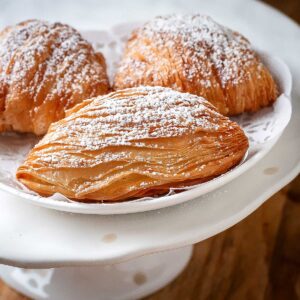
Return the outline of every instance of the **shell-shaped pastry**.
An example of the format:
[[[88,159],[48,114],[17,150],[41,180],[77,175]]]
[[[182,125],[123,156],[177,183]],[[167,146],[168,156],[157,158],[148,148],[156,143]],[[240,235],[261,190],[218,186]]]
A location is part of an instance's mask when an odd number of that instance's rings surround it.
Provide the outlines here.
[[[248,40],[240,34],[220,25],[208,16],[196,14],[191,15],[173,15],[157,17],[132,33],[126,45],[124,54],[114,80],[114,89],[120,89],[145,85],[169,87],[182,92],[187,92],[201,96],[209,100],[223,115],[234,115],[244,112],[254,112],[274,102],[277,97],[277,90],[276,85],[271,75],[251,46]]]
[[[49,125],[65,116],[65,111],[83,100],[94,96],[101,95],[108,92],[109,86],[104,57],[100,53],[96,53],[88,42],[74,29],[69,26],[58,23],[51,23],[35,20],[29,20],[7,28],[0,32],[0,131],[7,131],[30,132],[40,135],[46,133]]]
[[[160,87],[139,87],[119,91],[84,101],[73,108],[67,117],[51,125],[48,132],[29,154],[25,162],[17,171],[17,179],[32,190],[44,195],[49,195],[58,192],[70,198],[83,201],[88,200],[117,201],[150,195],[166,193],[170,187],[182,187],[209,180],[229,170],[241,161],[248,147],[248,141],[242,129],[234,122],[218,113],[210,103],[201,97]]]

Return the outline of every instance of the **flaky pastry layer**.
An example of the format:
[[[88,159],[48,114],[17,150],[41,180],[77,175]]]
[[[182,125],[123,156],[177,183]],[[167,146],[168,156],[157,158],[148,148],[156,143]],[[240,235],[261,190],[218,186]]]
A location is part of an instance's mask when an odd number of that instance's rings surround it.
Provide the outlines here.
[[[101,53],[96,53],[88,42],[82,38],[79,32],[67,25],[56,23],[51,23],[35,20],[29,20],[7,28],[0,32],[0,131],[7,131],[30,132],[40,135],[45,134],[50,124],[64,117],[65,111],[85,99],[108,92],[109,86],[104,58]]]
[[[214,107],[203,98],[186,93],[181,93],[167,88],[157,87],[139,87],[119,91],[84,101],[73,108],[67,117],[51,125],[47,134],[32,150],[24,163],[17,171],[17,179],[34,191],[42,195],[48,196],[58,192],[70,198],[81,201],[121,201],[149,195],[153,196],[168,192],[171,187],[182,187],[206,181],[226,172],[240,162],[248,148],[248,141],[242,129],[234,122],[218,113]]]
[[[251,46],[248,40],[240,34],[221,25],[208,16],[192,14],[188,15],[173,15],[157,17],[140,28],[134,31],[128,41],[118,70],[114,80],[114,89],[120,89],[134,87],[141,85],[169,87],[182,92],[187,92],[201,96],[209,100],[223,115],[235,115],[244,112],[254,112],[274,102],[278,95],[277,87],[271,75]]]

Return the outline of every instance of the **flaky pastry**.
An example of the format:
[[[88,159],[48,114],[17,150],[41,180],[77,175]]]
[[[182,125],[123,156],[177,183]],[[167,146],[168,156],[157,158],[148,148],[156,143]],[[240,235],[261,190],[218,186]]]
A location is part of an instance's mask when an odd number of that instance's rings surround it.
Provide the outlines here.
[[[0,32],[0,131],[7,131],[30,132],[40,135],[45,133],[51,123],[65,117],[65,111],[84,99],[103,94],[108,92],[109,86],[104,58],[101,53],[96,53],[88,42],[74,29],[69,26],[58,23],[51,23],[35,20],[29,20],[7,28]]]
[[[212,105],[203,98],[186,93],[181,93],[167,88],[157,87],[139,87],[119,91],[84,101],[73,108],[67,117],[51,125],[48,132],[29,154],[25,162],[17,171],[16,178],[30,189],[46,197],[58,192],[72,199],[83,201],[116,201],[166,193],[172,187],[183,187],[209,180],[229,170],[240,162],[248,148],[248,141],[242,129],[234,122],[218,113]]]
[[[133,32],[126,45],[124,54],[114,80],[114,89],[120,89],[144,85],[171,87],[179,91],[192,93],[207,98],[223,115],[234,115],[244,112],[254,112],[274,102],[278,94],[276,85],[271,75],[251,46],[248,40],[240,34],[217,23],[208,16],[197,14],[193,15],[172,15],[161,17],[157,17]]]

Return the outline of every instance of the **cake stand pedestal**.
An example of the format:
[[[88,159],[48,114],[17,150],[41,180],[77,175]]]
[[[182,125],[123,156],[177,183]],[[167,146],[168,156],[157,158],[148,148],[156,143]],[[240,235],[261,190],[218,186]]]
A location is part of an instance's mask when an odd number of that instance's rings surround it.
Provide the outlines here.
[[[112,265],[103,265],[91,267],[67,267],[48,269],[26,269],[8,266],[0,266],[0,275],[5,282],[21,293],[33,299],[78,300],[86,299],[93,300],[105,300],[116,299],[120,300],[137,299],[144,297],[158,290],[173,280],[185,267],[190,259],[192,252],[192,246],[182,248],[148,255],[133,259],[129,261]]]

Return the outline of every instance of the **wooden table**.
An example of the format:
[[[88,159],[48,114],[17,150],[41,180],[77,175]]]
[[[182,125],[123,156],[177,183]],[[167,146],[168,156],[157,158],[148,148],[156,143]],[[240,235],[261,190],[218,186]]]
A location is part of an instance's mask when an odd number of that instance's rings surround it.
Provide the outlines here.
[[[261,299],[286,300],[300,299],[300,175],[293,182],[272,197],[261,207],[251,215],[235,226],[195,246],[193,257],[185,271],[173,282],[155,294],[145,299],[149,300],[167,300],[172,299],[189,300],[244,299],[257,300]],[[267,0],[266,2],[276,7],[300,23],[300,0]],[[24,300],[28,299],[11,289],[0,280],[0,300]]]

